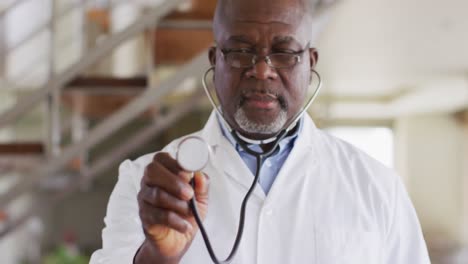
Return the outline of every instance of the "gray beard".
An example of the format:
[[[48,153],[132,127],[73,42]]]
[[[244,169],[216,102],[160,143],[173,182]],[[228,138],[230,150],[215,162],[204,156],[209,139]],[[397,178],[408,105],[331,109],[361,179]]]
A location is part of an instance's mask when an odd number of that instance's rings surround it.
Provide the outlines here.
[[[282,129],[285,125],[287,121],[287,114],[285,110],[281,109],[278,117],[272,122],[268,124],[262,124],[254,122],[248,119],[242,107],[237,109],[234,115],[235,120],[241,129],[248,133],[257,134],[272,134],[276,133]]]

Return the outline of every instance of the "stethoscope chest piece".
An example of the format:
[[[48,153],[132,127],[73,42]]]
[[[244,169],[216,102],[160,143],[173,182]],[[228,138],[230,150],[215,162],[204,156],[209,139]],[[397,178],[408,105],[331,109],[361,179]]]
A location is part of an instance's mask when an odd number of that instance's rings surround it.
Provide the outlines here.
[[[177,161],[182,168],[187,171],[192,172],[200,171],[206,167],[210,159],[211,154],[211,150],[208,144],[201,137],[195,136],[190,136],[183,139],[179,144],[177,149],[176,158]]]

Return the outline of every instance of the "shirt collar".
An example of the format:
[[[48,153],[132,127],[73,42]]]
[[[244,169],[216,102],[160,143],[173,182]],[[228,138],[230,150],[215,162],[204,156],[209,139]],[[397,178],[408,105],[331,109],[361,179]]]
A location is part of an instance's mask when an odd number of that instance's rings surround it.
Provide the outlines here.
[[[305,118],[301,117],[298,123],[299,127],[295,129],[294,133],[282,139],[279,144],[279,150],[276,154],[283,152],[289,146],[293,147],[289,144],[292,144],[302,130],[303,128],[304,119]],[[217,120],[220,127],[223,135],[230,143],[234,148],[235,146],[236,151],[240,153],[244,152],[243,148],[241,147],[233,137],[226,126],[225,125],[220,119],[222,118],[217,114],[216,113]],[[259,146],[253,146],[253,149],[260,150]],[[248,145],[250,149],[252,145]]]

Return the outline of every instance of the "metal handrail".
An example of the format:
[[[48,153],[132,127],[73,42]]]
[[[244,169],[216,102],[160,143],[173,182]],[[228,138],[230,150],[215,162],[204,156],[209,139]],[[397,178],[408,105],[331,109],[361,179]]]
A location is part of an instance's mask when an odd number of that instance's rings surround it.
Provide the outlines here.
[[[17,42],[14,46],[10,47],[5,50],[0,50],[0,56],[6,56],[10,53],[14,51],[15,49],[19,48],[31,40],[41,32],[43,32],[47,27],[51,27],[52,24],[70,12],[87,4],[91,1],[89,0],[84,0],[79,4],[72,5],[62,10],[57,17],[52,16],[51,20],[45,23],[38,27],[28,35],[21,40]],[[27,67],[21,71],[21,73],[16,76],[20,76],[23,81],[25,80],[24,75],[30,75],[31,69],[35,68],[39,63],[42,59],[40,60],[35,60],[34,63],[29,63]],[[115,0],[110,2],[109,8],[114,8],[126,0]],[[14,80],[19,78],[15,76],[10,78]],[[23,1],[28,1],[26,0],[20,0]],[[40,58],[45,57],[44,55]]]
[[[154,137],[159,135],[168,128],[175,122],[194,109],[201,103],[204,96],[203,90],[196,91],[189,99],[187,103],[178,108],[173,110],[133,135],[122,145],[116,147],[107,152],[112,154],[100,159],[87,171],[75,180],[70,181],[64,188],[50,198],[50,201],[39,206],[33,203],[30,207],[30,209],[25,211],[22,215],[13,219],[9,219],[0,230],[0,239],[4,237],[23,224],[32,217],[44,212],[44,211],[54,207],[65,198],[78,191],[100,175],[105,170],[122,160],[139,147],[144,145]]]
[[[85,0],[76,4],[72,5],[64,9],[58,14],[56,16],[54,13],[50,20],[47,21],[39,26],[25,37],[10,47],[7,47],[4,51],[0,51],[0,57],[5,56],[15,50],[22,46],[40,33],[41,33],[45,30],[50,27],[53,23],[69,13],[70,12],[78,8],[86,5],[90,0]],[[111,9],[112,8],[124,1],[122,0],[120,0],[112,3]],[[25,1],[27,0],[23,0],[21,1]]]
[[[17,184],[8,190],[9,191],[0,197],[0,209],[5,209],[8,204],[17,197],[36,187],[39,182],[51,176],[68,164],[68,162],[88,149],[98,143],[145,111],[149,107],[166,95],[188,78],[194,76],[200,76],[208,65],[206,52],[204,52],[182,67],[175,76],[163,82],[156,88],[147,89],[136,98],[130,102],[111,116],[103,121],[92,130],[88,134],[85,138],[64,149],[60,155],[52,159],[44,165],[36,169],[32,174],[27,176],[25,181]]]
[[[21,98],[13,108],[0,115],[0,128],[14,121],[21,115],[31,110],[44,98],[49,94],[62,88],[67,83],[73,79],[76,75],[85,70],[99,60],[107,55],[122,43],[154,24],[181,3],[187,0],[172,0],[170,1],[166,1],[153,9],[153,10],[142,15],[142,17],[124,30],[111,36],[107,39],[103,41],[103,43],[92,50],[79,61],[70,67],[62,73],[57,75],[40,88],[35,91],[26,98]]]
[[[27,83],[27,81],[31,76],[33,72],[34,74],[34,70],[30,70],[36,68],[37,65],[39,65],[39,62],[45,61],[45,58],[47,58],[49,54],[47,51],[41,51],[43,52],[38,52],[33,60],[28,63],[28,67],[26,67],[21,71],[18,73],[9,78],[9,79],[13,80],[17,80],[21,79],[22,84],[23,83]],[[64,42],[58,43],[58,48],[59,50],[63,48],[68,47],[72,44],[73,44],[73,37],[68,37],[70,38],[66,38]]]

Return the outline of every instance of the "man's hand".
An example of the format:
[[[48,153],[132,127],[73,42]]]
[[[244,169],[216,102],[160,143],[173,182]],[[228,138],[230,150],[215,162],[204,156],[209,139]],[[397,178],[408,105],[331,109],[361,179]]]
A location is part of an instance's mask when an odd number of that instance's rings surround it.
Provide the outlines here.
[[[144,175],[141,182],[141,189],[138,195],[139,213],[142,222],[146,240],[135,259],[137,263],[178,263],[189,247],[198,229],[195,219],[188,205],[188,201],[195,195],[197,206],[201,219],[205,218],[207,210],[208,196],[208,184],[207,177],[201,173],[195,173],[195,189],[190,185],[191,173],[184,171],[173,158],[166,153],[157,153],[154,157],[152,162],[146,167]]]

